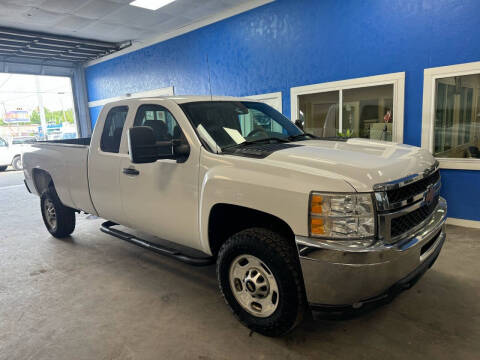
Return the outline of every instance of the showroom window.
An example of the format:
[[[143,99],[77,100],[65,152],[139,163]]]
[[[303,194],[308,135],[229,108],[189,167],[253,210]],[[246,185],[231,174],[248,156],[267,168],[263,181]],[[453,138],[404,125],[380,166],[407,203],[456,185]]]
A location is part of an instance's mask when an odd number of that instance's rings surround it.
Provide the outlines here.
[[[425,70],[423,127],[422,140],[422,146],[429,149],[440,161],[441,166],[445,168],[480,169],[480,63],[450,66]]]
[[[404,73],[389,74],[299,87],[291,89],[292,113],[292,120],[301,119],[306,131],[320,137],[357,137],[377,140],[394,141],[399,143],[403,142]]]

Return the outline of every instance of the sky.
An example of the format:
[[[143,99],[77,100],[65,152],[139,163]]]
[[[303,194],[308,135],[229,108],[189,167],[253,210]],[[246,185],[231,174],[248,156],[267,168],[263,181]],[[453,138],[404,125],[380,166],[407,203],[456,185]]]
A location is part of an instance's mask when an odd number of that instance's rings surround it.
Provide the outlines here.
[[[38,106],[36,83],[35,78],[38,77],[39,81],[39,87],[43,100],[44,106],[50,110],[62,110],[62,105],[64,109],[73,108],[73,102],[71,84],[70,78],[66,77],[40,76],[32,75],[14,74],[0,73],[0,118],[4,118],[5,111],[10,111],[20,109],[30,112]]]

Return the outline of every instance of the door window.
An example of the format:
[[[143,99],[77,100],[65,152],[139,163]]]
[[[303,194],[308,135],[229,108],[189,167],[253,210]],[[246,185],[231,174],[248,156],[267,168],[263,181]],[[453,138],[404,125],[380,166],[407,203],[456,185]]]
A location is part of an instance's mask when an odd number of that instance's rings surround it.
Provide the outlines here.
[[[4,139],[0,138],[0,147],[7,147],[8,145],[6,141]]]
[[[119,106],[111,109],[108,114],[106,119],[101,138],[101,150],[105,152],[118,153],[119,149],[124,125],[128,112],[128,106]]]
[[[157,142],[169,142],[173,140],[184,140],[184,136],[182,131],[172,114],[164,107],[160,105],[149,105],[141,105],[137,112],[134,123],[134,127],[139,126],[147,126],[152,128]]]

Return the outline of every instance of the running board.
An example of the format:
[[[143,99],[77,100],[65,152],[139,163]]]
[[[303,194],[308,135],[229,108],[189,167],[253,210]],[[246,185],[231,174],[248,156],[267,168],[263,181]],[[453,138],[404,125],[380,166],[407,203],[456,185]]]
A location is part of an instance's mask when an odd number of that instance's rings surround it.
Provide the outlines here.
[[[120,239],[141,247],[152,251],[159,254],[167,256],[191,265],[198,266],[204,266],[213,264],[216,260],[212,257],[193,257],[183,254],[176,250],[170,248],[164,247],[158,245],[142,239],[135,237],[135,236],[119,230],[111,228],[115,226],[119,225],[111,221],[105,221],[101,226],[100,230],[105,233]]]

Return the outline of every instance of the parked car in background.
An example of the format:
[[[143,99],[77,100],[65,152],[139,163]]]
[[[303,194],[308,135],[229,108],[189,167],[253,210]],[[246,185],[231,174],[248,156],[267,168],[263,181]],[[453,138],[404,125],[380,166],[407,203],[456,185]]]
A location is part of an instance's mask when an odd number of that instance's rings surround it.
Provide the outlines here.
[[[22,170],[22,155],[27,152],[31,151],[31,145],[36,142],[36,138],[32,136],[23,136],[19,137],[13,137],[8,140],[0,137],[0,171],[5,171],[10,164],[15,170]]]
[[[75,212],[82,211],[107,219],[100,230],[123,240],[194,265],[217,264],[217,274],[221,292],[237,318],[250,329],[269,336],[284,335],[299,323],[308,305],[313,310],[331,313],[350,312],[384,302],[415,283],[435,262],[445,240],[446,201],[439,196],[440,178],[438,163],[428,151],[416,147],[366,139],[321,139],[304,132],[281,114],[266,104],[238,98],[184,97],[131,99],[105,105],[97,121],[92,138],[39,142],[33,151],[24,155],[25,181],[28,190],[41,197],[41,211],[47,229],[54,236],[60,238],[70,235],[75,229]],[[189,248],[187,252],[165,247],[161,241],[145,240],[116,227],[121,224]],[[196,250],[204,255],[191,255]]]

